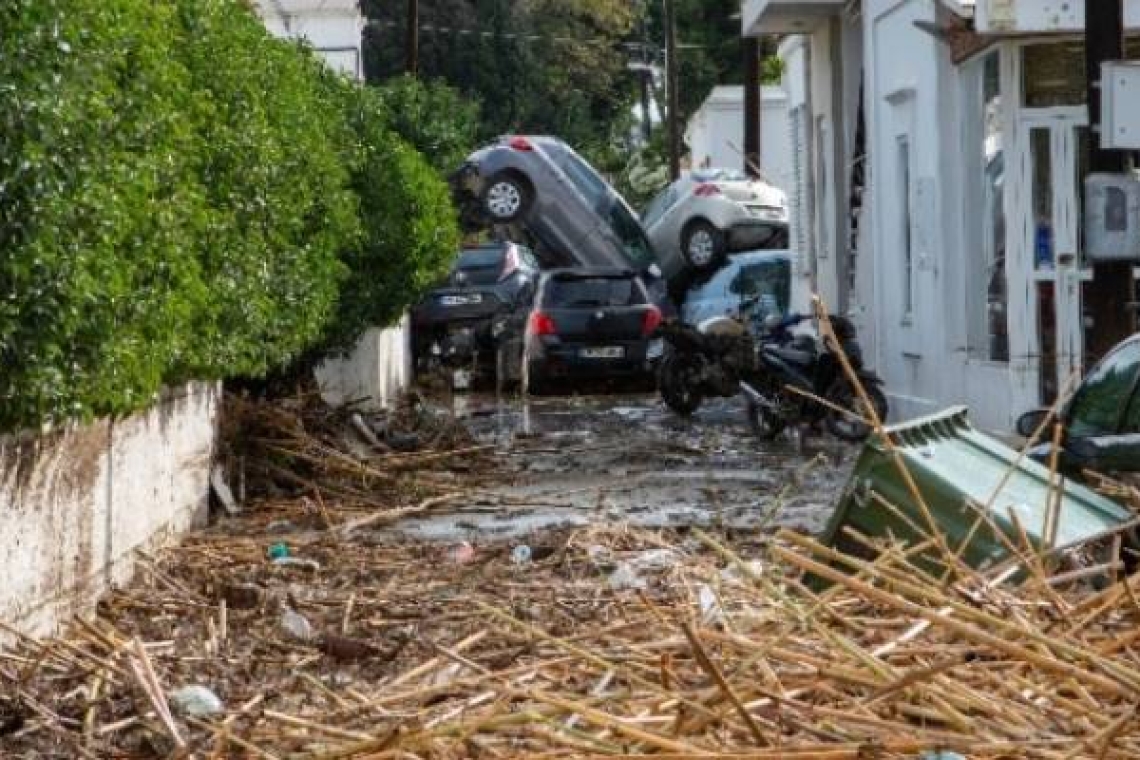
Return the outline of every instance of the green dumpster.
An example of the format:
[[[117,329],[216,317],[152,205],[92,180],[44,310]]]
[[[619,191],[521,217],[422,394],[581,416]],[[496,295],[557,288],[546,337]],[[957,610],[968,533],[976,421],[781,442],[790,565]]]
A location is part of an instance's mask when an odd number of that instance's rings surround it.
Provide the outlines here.
[[[846,527],[872,539],[897,539],[914,545],[928,538],[930,517],[950,549],[958,553],[968,533],[974,533],[962,558],[971,567],[982,569],[1006,558],[1010,552],[994,530],[1002,532],[1014,546],[1023,546],[1022,532],[1038,549],[1047,544],[1046,520],[1050,500],[1049,469],[1027,458],[1018,463],[1018,452],[975,429],[968,421],[965,407],[960,407],[887,429],[930,512],[929,519],[914,498],[884,442],[876,437],[866,444],[823,537],[826,543],[851,554],[867,556],[866,543],[853,539]],[[1057,514],[1054,547],[1063,548],[1087,542],[1133,521],[1133,514],[1123,506],[1075,482],[1065,480]],[[975,526],[982,510],[990,519]],[[927,555],[928,563],[938,554]]]

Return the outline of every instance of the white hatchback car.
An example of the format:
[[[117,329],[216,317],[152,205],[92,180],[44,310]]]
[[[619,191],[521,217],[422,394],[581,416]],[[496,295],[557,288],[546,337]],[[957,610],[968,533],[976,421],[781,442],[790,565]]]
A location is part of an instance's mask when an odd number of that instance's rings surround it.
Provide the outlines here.
[[[668,186],[648,206],[642,216],[642,222],[657,254],[660,267],[668,279],[687,270],[694,273],[706,273],[716,268],[728,253],[747,250],[787,248],[788,240],[788,211],[785,193],[768,183],[750,178],[741,172],[728,169],[705,169],[695,171]]]

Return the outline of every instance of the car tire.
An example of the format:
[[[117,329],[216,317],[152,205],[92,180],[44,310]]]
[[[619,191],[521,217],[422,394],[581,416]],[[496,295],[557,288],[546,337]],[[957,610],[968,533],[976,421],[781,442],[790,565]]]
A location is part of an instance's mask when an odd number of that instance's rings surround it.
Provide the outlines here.
[[[760,440],[767,441],[773,440],[785,429],[785,422],[772,410],[750,401],[747,410],[749,426],[754,436]]]
[[[516,390],[520,388],[522,381],[522,354],[521,341],[516,339],[500,342],[496,349],[496,382],[499,392]]]
[[[509,224],[519,219],[528,209],[533,197],[533,193],[528,183],[519,175],[508,172],[502,172],[489,178],[483,193],[482,202],[483,210],[494,224]]]
[[[691,374],[698,369],[698,361],[692,357],[670,352],[663,359],[658,367],[657,376],[658,389],[665,404],[676,414],[683,417],[691,416],[703,403],[703,392],[691,382]]]
[[[681,253],[688,265],[694,272],[708,272],[713,270],[723,259],[725,252],[725,237],[724,233],[708,222],[703,220],[697,220],[692,222],[685,227],[681,237]]]
[[[860,420],[856,420],[835,410],[829,410],[826,417],[827,428],[835,437],[848,442],[863,442],[873,431],[870,425]],[[824,397],[838,407],[862,414],[862,404],[858,395],[845,378],[840,378],[835,381]],[[888,403],[880,388],[875,385],[868,384],[865,388],[879,418],[884,422],[889,412]]]
[[[523,395],[543,395],[546,391],[548,387],[548,383],[541,369],[541,364],[533,362],[527,361],[524,363],[520,361],[520,366],[523,371],[523,376],[520,381],[520,390]]]

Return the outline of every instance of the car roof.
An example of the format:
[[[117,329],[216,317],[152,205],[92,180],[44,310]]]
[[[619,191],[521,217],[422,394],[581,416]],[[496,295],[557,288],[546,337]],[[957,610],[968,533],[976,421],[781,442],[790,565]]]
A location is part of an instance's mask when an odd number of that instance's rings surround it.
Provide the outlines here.
[[[638,276],[635,271],[627,268],[611,267],[564,267],[547,270],[545,273],[548,279],[605,278],[632,278]]]
[[[783,249],[762,249],[764,250],[749,251],[730,254],[724,267],[725,269],[742,266],[754,263],[759,263],[767,261],[772,261],[791,260],[791,250]]]

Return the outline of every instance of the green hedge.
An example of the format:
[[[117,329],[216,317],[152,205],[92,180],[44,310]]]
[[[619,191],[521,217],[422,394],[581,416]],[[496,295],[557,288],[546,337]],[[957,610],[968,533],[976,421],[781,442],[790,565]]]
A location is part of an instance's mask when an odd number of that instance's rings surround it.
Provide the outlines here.
[[[347,346],[371,318],[391,319],[418,295],[418,287],[436,276],[458,237],[444,186],[415,152],[365,117],[381,108],[379,96],[333,76],[310,50],[271,38],[241,0],[10,0],[0,5],[0,428],[8,429],[77,417],[129,411],[149,403],[164,383],[266,373],[322,346]]]

